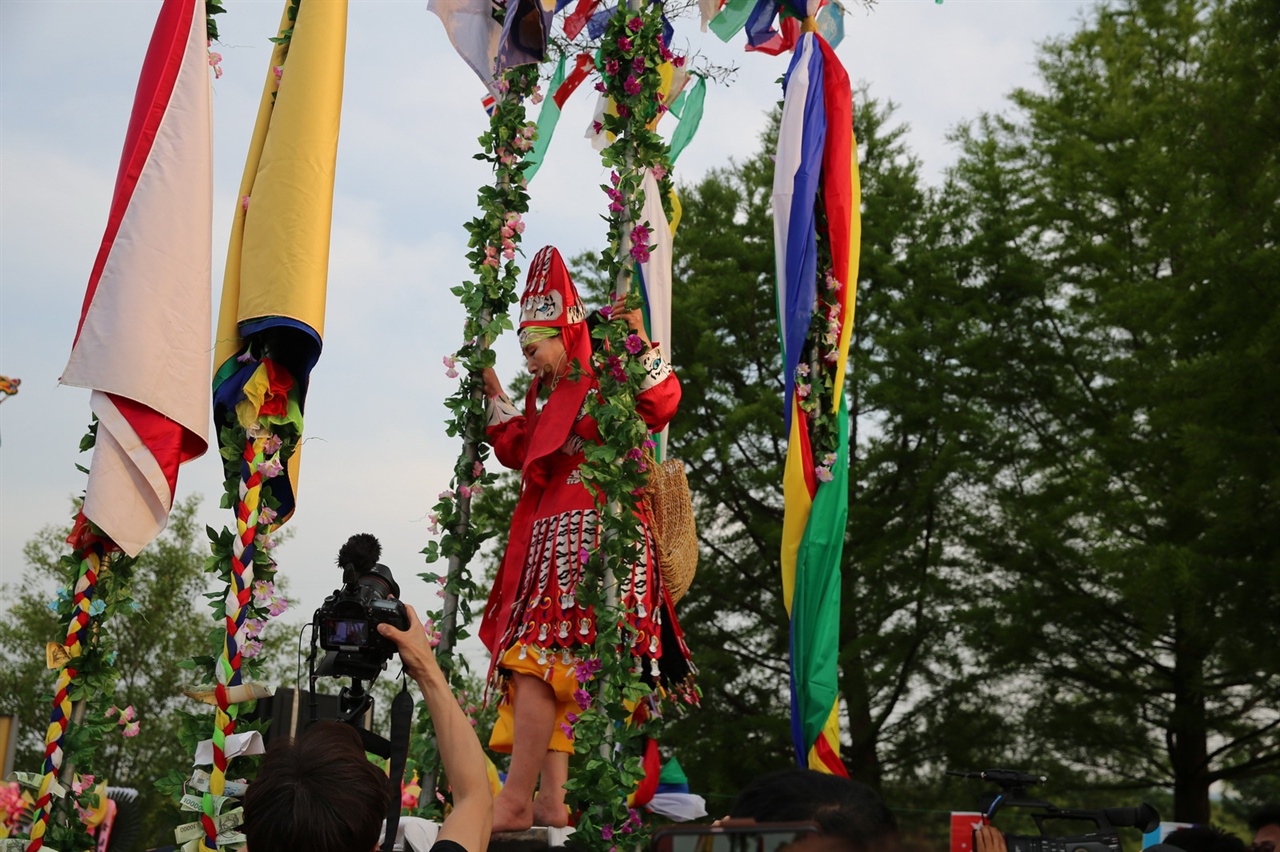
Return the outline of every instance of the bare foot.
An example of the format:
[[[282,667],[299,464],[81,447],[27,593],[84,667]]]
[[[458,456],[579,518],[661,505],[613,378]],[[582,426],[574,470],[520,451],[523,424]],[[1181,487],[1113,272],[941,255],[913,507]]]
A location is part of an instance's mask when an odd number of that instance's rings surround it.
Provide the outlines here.
[[[526,800],[522,802],[514,801],[515,797],[505,795],[505,789],[494,799],[493,812],[492,833],[526,831],[534,825],[534,805],[532,801]]]
[[[569,821],[568,816],[568,810],[563,797],[563,790],[560,790],[561,795],[556,797],[538,794],[533,802],[532,817],[534,825],[558,828],[566,827]]]

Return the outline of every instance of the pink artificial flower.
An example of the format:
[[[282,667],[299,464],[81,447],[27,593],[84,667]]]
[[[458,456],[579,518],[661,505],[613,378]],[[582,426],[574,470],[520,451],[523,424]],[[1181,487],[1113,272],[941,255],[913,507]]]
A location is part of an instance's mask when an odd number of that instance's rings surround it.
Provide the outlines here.
[[[647,245],[643,244],[636,244],[632,246],[630,253],[633,259],[640,263],[645,263],[649,261],[650,257],[650,253]]]
[[[626,458],[634,460],[639,460],[643,455],[642,449],[638,448],[632,448],[626,453]]]
[[[623,85],[624,90],[626,94],[634,96],[640,93],[642,88],[641,83],[633,76],[628,76]]]
[[[140,731],[140,723],[135,721],[125,726],[122,732],[122,736],[129,738],[137,736]]]
[[[638,810],[631,808],[629,811],[628,824],[634,826],[639,826],[642,821]]]
[[[270,581],[260,580],[253,583],[252,592],[254,603],[259,606],[265,606],[269,604],[275,594],[274,584]]]
[[[579,560],[581,564],[587,564],[590,558],[590,552],[585,548],[580,548],[578,555]]]
[[[594,88],[597,92],[602,93],[606,93],[607,87],[603,80],[599,80],[594,84]]]
[[[268,455],[273,455],[279,452],[283,444],[283,439],[278,435],[273,434],[264,442],[263,449],[264,453]]]
[[[611,840],[614,834],[612,824],[607,824],[601,828],[602,839],[607,840]]]
[[[220,64],[223,58],[221,54],[210,50],[208,56],[208,63],[213,70],[216,79],[220,79],[223,74]]]
[[[683,67],[686,62],[686,56],[676,56],[671,60],[674,67],[679,68]]]
[[[283,466],[279,459],[274,457],[258,466],[258,471],[265,480],[279,476],[283,471]]]
[[[454,496],[454,492],[449,489],[445,489],[438,494],[438,500],[451,500]]]
[[[459,499],[468,499],[472,496],[472,491],[470,487],[464,484],[460,484],[457,489],[457,495]]]
[[[620,62],[616,59],[610,59],[606,61],[605,67],[605,71],[609,76],[613,76],[617,74],[620,68]]]
[[[664,179],[668,173],[668,169],[662,165],[655,165],[650,169],[651,173],[655,180],[660,181]]]
[[[573,733],[572,729],[570,725],[562,722],[559,726],[564,735],[568,739],[573,739]]]
[[[588,709],[591,703],[592,699],[591,695],[583,689],[576,689],[573,695],[575,701],[582,711]]]
[[[627,351],[633,355],[639,354],[644,347],[643,340],[637,334],[633,333],[626,338],[625,345]]]
[[[632,48],[632,43],[629,37],[621,37],[617,40],[616,44],[619,49],[625,52],[629,52]]]
[[[107,718],[111,718],[115,716],[119,711],[118,707],[113,706],[106,711],[105,710],[104,717]]]
[[[646,60],[643,55],[638,55],[633,59],[632,66],[633,72],[637,74],[643,73],[647,66]]]
[[[438,514],[433,512],[428,514],[429,530],[433,535],[439,533],[439,518]]]
[[[607,320],[612,318],[613,305],[606,305],[600,309],[599,313]]]
[[[273,66],[272,69],[276,82],[277,86],[278,87],[282,81],[282,77],[284,69],[283,66]]]
[[[593,121],[592,124],[593,134],[599,134],[603,132],[603,126],[602,122],[598,121]]]
[[[627,24],[628,28],[633,32],[638,32],[644,27],[644,22],[642,18],[638,16],[635,16],[630,19]]]
[[[831,482],[834,478],[830,469],[826,467],[818,466],[815,471],[817,479],[822,482]]]
[[[277,512],[269,506],[262,506],[259,510],[259,522],[269,524],[274,522],[277,517]]]
[[[483,476],[484,472],[484,467],[483,462],[477,460],[473,463],[472,476],[477,479]]]
[[[598,659],[587,659],[579,662],[575,666],[574,672],[575,678],[580,684],[585,684],[594,678],[602,670],[602,661]]]
[[[571,712],[566,712],[565,717],[566,721],[571,725],[576,723],[580,717],[575,713]]]
[[[650,237],[650,231],[644,224],[633,227],[630,237],[634,245],[648,245]]]
[[[656,447],[656,442],[653,441],[651,437],[644,439],[643,446],[648,449],[652,449]]]

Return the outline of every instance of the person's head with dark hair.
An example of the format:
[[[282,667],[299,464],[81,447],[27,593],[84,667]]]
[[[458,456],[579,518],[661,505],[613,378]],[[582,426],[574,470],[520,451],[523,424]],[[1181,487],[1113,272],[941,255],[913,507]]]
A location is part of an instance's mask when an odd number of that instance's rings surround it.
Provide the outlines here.
[[[752,818],[759,822],[788,822],[807,821],[816,823],[823,835],[842,840],[856,852],[880,852],[896,847],[898,829],[895,817],[875,791],[860,782],[807,769],[794,768],[770,773],[759,777],[741,791],[731,807],[730,816],[734,818]]]
[[[244,826],[248,852],[294,849],[312,852],[372,852],[380,843],[382,822],[387,815],[389,805],[387,776],[367,760],[358,733],[350,726],[336,722],[320,722],[311,726],[300,739],[272,742],[256,781],[250,784],[244,798]]]
[[[1268,842],[1273,850],[1280,848],[1280,804],[1266,806],[1252,814],[1248,821],[1248,828],[1253,834],[1252,842],[1255,848],[1262,849]]]
[[[1162,842],[1166,845],[1172,846],[1187,852],[1246,852],[1246,845],[1241,839],[1220,828],[1205,825],[1178,829],[1168,834]]]

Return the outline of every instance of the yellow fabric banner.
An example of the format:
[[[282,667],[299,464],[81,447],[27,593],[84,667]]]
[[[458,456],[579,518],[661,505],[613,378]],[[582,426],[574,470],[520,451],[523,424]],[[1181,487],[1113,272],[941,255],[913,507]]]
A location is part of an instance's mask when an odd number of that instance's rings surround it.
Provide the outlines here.
[[[273,52],[245,167],[229,244],[214,361],[215,371],[241,350],[239,323],[278,316],[307,326],[319,340],[323,333],[334,180],[343,84],[348,0],[308,0],[300,5],[290,41]],[[280,30],[289,28],[287,0]]]

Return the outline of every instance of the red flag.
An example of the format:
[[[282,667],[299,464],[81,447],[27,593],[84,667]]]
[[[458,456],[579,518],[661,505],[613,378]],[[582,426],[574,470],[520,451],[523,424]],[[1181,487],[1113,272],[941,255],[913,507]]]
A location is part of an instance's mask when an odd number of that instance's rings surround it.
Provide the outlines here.
[[[93,389],[91,407],[99,423],[83,513],[133,556],[165,528],[180,465],[206,452],[211,341],[212,163],[211,100],[204,0],[164,0],[142,68],[104,237],[91,273],[72,350],[61,383]]]

